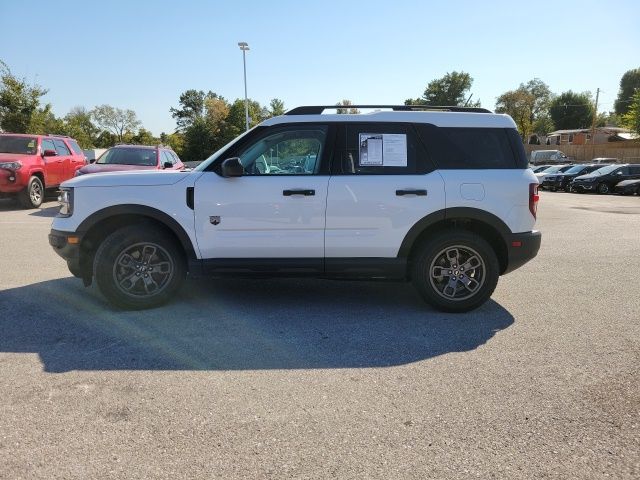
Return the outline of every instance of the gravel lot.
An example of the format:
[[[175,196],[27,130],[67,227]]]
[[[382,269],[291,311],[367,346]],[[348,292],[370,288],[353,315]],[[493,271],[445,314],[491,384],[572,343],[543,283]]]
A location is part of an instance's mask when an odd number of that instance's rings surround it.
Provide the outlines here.
[[[47,236],[56,204],[47,203],[42,210],[21,211],[2,200],[0,206],[0,478],[168,478],[329,478],[346,479],[505,478],[640,478],[640,198],[542,193],[538,225],[544,235],[539,258],[501,280],[492,301],[470,315],[439,314],[424,305],[407,284],[336,282],[316,280],[225,281],[189,282],[178,300],[164,308],[142,312],[113,311],[95,292],[70,276],[63,261],[48,247]]]

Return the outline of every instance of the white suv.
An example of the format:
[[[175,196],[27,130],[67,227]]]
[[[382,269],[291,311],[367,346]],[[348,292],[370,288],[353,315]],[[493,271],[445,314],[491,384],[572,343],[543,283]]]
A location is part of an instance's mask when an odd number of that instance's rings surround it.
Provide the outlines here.
[[[542,238],[534,228],[538,198],[536,177],[528,167],[524,149],[512,118],[476,108],[392,106],[356,106],[378,110],[368,114],[323,114],[330,106],[298,107],[284,115],[267,120],[228,144],[192,171],[109,173],[79,177],[62,184],[60,213],[53,223],[49,242],[67,262],[71,272],[89,286],[94,277],[100,290],[113,304],[126,308],[145,308],[159,305],[174,296],[185,278],[205,275],[290,276],[411,281],[426,301],[440,310],[462,312],[480,306],[493,294],[499,276],[519,267],[536,255]]]

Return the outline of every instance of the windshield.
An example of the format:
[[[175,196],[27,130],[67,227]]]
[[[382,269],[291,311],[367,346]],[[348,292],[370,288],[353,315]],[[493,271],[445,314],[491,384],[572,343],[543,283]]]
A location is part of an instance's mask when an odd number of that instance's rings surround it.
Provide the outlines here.
[[[620,168],[616,165],[608,165],[610,166],[603,167],[599,169],[592,172],[592,175],[597,175],[597,176],[609,174],[618,168]]]
[[[127,165],[150,166],[157,166],[157,155],[155,149],[129,148],[112,148],[103,153],[95,163],[98,164],[112,164]]]
[[[245,136],[250,132],[254,131],[254,129],[259,127],[253,127],[253,128],[245,132],[239,136],[235,138],[212,154],[212,155],[202,162],[196,167],[192,171],[204,171],[207,167],[218,159],[222,153],[226,151],[231,145]]]
[[[557,166],[553,166],[551,167],[546,168],[548,169],[543,170],[543,173],[554,173],[559,172],[562,167]]]
[[[37,139],[34,137],[0,135],[0,153],[26,154],[31,155],[35,154],[37,150]]]
[[[576,174],[584,170],[587,168],[581,165],[577,165],[568,169],[565,173],[570,174]]]

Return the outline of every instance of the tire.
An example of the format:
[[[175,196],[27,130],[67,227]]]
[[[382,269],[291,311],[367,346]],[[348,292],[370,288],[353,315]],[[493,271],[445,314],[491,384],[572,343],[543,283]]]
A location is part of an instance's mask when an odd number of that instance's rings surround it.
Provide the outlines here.
[[[36,176],[31,176],[27,184],[27,187],[18,193],[18,200],[21,206],[25,208],[39,208],[44,200],[45,190],[41,180]]]
[[[159,306],[170,300],[179,290],[186,276],[186,264],[183,250],[174,238],[158,227],[137,225],[124,227],[114,232],[106,238],[97,250],[94,261],[94,274],[98,288],[111,304],[120,308],[137,310]]]
[[[600,183],[597,187],[597,192],[600,194],[608,194],[610,191],[608,184],[604,183]]]
[[[427,303],[439,310],[447,312],[466,312],[477,308],[489,299],[496,287],[499,276],[499,263],[493,248],[480,236],[464,230],[449,230],[437,234],[421,246],[413,258],[411,265],[411,278],[415,288]],[[468,272],[473,271],[472,275],[467,275],[461,267],[466,266]],[[453,280],[457,270],[459,279]],[[475,283],[473,290],[464,284],[471,286]]]

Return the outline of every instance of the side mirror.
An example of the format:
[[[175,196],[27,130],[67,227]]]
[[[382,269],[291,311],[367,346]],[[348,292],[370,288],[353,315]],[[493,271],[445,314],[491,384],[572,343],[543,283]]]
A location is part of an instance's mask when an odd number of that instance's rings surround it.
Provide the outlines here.
[[[224,177],[239,177],[243,176],[245,172],[239,158],[235,157],[224,160],[221,167],[221,175]]]
[[[92,164],[96,162],[96,159],[94,158],[90,159],[89,158],[89,163]]]
[[[169,168],[169,169],[173,167],[173,163],[167,161],[163,163],[163,168],[165,169]]]
[[[44,149],[43,156],[46,157],[57,156],[57,152],[54,150],[50,149],[46,149],[45,151]]]

